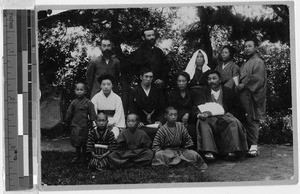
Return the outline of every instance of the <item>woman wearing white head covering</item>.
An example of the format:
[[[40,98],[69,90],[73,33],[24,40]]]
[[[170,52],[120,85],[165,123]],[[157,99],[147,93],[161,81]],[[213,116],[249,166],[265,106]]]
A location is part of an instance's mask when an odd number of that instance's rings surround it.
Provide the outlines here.
[[[207,74],[209,69],[210,71],[210,67],[208,67],[208,59],[207,55],[203,50],[199,49],[194,53],[187,66],[185,70],[190,76],[191,79],[190,84],[189,82],[191,88],[195,89],[204,87],[207,83]]]

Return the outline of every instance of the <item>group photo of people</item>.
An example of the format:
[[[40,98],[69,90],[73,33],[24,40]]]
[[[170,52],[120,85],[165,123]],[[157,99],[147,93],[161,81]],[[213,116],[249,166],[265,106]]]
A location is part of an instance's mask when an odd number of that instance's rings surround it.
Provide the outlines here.
[[[153,183],[153,179],[159,183],[176,182],[210,182],[219,180],[210,174],[217,162],[226,165],[258,163],[284,167],[285,174],[279,176],[283,179],[293,176],[293,146],[290,53],[289,10],[288,5],[254,5],[208,6],[157,7],[110,9],[42,10],[38,11],[39,46],[39,62],[41,101],[41,132],[42,184],[49,185],[143,183]],[[271,154],[271,148],[273,153],[282,152],[291,157],[280,164],[265,159]],[[262,180],[258,177],[243,179],[243,175],[236,175],[245,170],[237,170],[239,173],[231,172],[225,173],[237,179],[225,177],[223,181]],[[249,168],[248,176],[254,172]],[[132,179],[132,174],[140,174]],[[181,178],[175,180],[173,174]],[[120,180],[119,175],[125,178]]]

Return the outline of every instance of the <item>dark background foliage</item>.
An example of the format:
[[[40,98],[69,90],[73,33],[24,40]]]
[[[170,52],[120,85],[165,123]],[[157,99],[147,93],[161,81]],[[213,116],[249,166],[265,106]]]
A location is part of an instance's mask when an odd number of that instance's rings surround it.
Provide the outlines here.
[[[55,15],[47,15],[47,11],[40,11],[38,25],[40,83],[43,101],[47,96],[48,87],[56,87],[62,96],[63,106],[67,107],[70,101],[74,98],[73,85],[79,81],[86,81],[86,70],[90,57],[88,57],[86,45],[98,46],[100,38],[105,35],[109,35],[113,41],[115,54],[122,64],[128,64],[131,52],[137,48],[141,42],[140,33],[146,27],[154,27],[158,33],[158,42],[168,39],[172,39],[172,46],[166,52],[168,61],[171,67],[169,79],[166,85],[170,91],[175,86],[173,77],[179,71],[184,69],[195,50],[200,48],[206,51],[209,59],[209,65],[213,68],[217,65],[221,46],[225,44],[230,44],[237,50],[234,59],[239,66],[244,62],[243,51],[243,43],[248,36],[255,37],[260,41],[259,54],[264,60],[267,68],[268,78],[267,109],[268,116],[262,127],[260,142],[271,143],[292,143],[292,126],[283,123],[290,121],[292,104],[291,93],[291,77],[289,24],[289,7],[285,5],[264,5],[261,9],[266,11],[258,15],[253,14],[249,16],[236,11],[234,6],[202,6],[196,7],[198,20],[182,27],[172,28],[172,24],[181,17],[178,14],[178,7],[106,9],[74,10],[65,11]],[[124,71],[124,79],[129,79],[132,86],[137,83],[137,76]]]

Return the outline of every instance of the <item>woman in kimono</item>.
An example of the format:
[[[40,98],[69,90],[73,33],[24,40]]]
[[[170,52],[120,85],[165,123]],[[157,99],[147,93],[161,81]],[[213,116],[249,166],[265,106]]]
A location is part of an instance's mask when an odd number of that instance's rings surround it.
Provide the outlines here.
[[[233,89],[237,86],[239,85],[239,66],[234,63],[232,59],[233,59],[234,51],[232,47],[228,45],[225,45],[222,49],[221,55],[222,61],[215,69],[217,71],[221,74],[221,78],[222,84],[223,85],[226,87]]]
[[[116,138],[119,134],[121,130],[125,128],[125,117],[121,98],[116,94],[112,91],[112,89],[114,81],[113,76],[109,74],[106,74],[99,77],[98,81],[101,86],[101,91],[94,96],[91,101],[93,102],[95,109],[97,113],[101,111],[108,115],[108,128],[112,129],[112,131],[114,134]]]
[[[174,107],[178,112],[178,116],[177,120],[178,122],[182,122],[183,125],[185,125],[195,145],[197,141],[195,128],[196,122],[196,116],[193,112],[193,105],[195,93],[194,91],[189,89],[188,84],[190,80],[190,75],[186,72],[182,71],[176,76],[176,80],[177,88],[168,95],[167,101],[167,105],[170,106]]]
[[[155,166],[161,165],[165,165],[167,166],[172,165],[176,165],[183,161],[191,163],[197,163],[200,165],[200,169],[204,169],[208,167],[207,166],[200,155],[196,152],[188,148],[193,147],[193,142],[184,125],[180,122],[176,122],[177,118],[177,110],[173,107],[168,107],[166,110],[165,116],[167,120],[166,124],[159,128],[154,139],[153,144],[152,150],[155,152],[155,156],[151,164]]]
[[[187,66],[185,70],[190,76],[191,81],[190,82],[189,84],[191,89],[196,89],[194,90],[198,91],[207,85],[207,73],[209,69],[210,71],[210,67],[208,67],[208,59],[207,55],[203,50],[199,49],[194,53]]]

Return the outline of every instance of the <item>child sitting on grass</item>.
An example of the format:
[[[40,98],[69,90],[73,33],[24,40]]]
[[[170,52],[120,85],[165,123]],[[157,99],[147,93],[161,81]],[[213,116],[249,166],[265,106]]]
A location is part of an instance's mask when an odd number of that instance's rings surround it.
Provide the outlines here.
[[[151,144],[150,138],[145,131],[138,129],[137,127],[140,121],[138,115],[132,113],[127,116],[126,124],[127,126],[125,130],[118,136],[117,141],[117,147],[115,151],[109,154],[108,158],[110,167],[115,169],[120,168],[139,167],[146,166],[150,166],[153,157],[153,153],[150,148]]]
[[[89,153],[90,157],[90,161],[88,165],[88,168],[92,170],[102,170],[102,168],[107,167],[108,162],[107,157],[107,156],[110,152],[110,150],[114,148],[116,143],[115,137],[113,132],[107,127],[108,121],[108,117],[105,113],[101,112],[100,111],[97,115],[96,122],[96,127],[93,128],[89,133],[87,145],[87,152]]]
[[[71,127],[71,145],[76,148],[76,156],[72,159],[71,163],[79,162],[80,161],[84,162],[86,155],[86,146],[89,130],[91,128],[92,124],[96,117],[96,115],[93,103],[88,99],[85,96],[87,92],[87,86],[83,83],[76,83],[75,86],[75,92],[76,98],[70,104],[67,111],[65,119],[65,123]]]
[[[206,169],[207,165],[206,164],[198,153],[190,149],[193,145],[193,142],[185,126],[181,122],[177,122],[177,110],[173,107],[168,107],[165,112],[165,116],[167,121],[157,132],[154,139],[153,144],[152,150],[155,152],[155,156],[151,164],[155,166],[162,165],[168,166],[172,165],[176,165],[183,161],[190,163],[199,164],[201,169]]]

